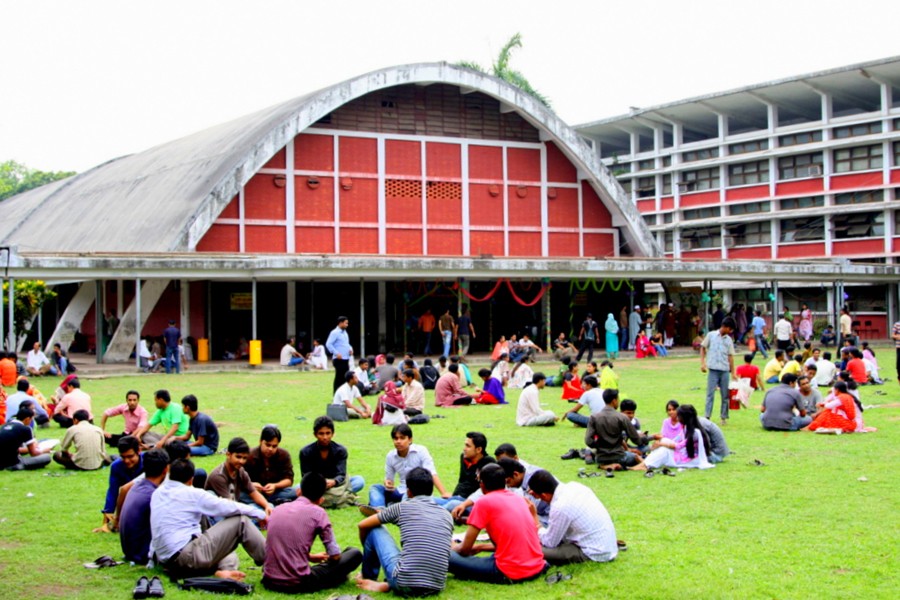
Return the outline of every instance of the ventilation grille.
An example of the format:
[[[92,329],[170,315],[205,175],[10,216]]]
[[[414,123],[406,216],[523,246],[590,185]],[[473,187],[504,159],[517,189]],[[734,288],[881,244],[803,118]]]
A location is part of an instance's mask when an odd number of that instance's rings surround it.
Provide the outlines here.
[[[462,187],[460,183],[435,181],[435,182],[427,182],[427,199],[462,199]]]
[[[421,181],[407,180],[387,179],[385,183],[385,192],[387,198],[421,198],[422,192],[422,185]]]

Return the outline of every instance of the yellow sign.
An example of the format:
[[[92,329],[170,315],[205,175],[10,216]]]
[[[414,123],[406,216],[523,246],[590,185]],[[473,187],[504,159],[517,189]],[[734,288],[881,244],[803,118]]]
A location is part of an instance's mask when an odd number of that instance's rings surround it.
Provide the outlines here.
[[[253,298],[253,293],[239,292],[237,293],[231,293],[230,298],[230,309],[234,311],[237,310],[252,310]]]

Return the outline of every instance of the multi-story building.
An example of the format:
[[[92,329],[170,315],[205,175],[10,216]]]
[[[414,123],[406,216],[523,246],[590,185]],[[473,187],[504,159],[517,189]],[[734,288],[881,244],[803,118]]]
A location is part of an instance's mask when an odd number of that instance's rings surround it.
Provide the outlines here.
[[[627,114],[577,126],[637,206],[666,256],[688,260],[779,260],[843,258],[854,263],[900,263],[900,56],[711,94],[647,108],[634,108]],[[886,334],[885,314],[895,295],[885,285],[847,289],[847,300],[868,335]],[[829,281],[818,287],[794,286],[781,287],[781,299],[789,308],[806,301],[815,312],[824,313],[831,304]],[[731,282],[722,290],[725,301],[758,304],[772,292],[755,284],[745,290]]]

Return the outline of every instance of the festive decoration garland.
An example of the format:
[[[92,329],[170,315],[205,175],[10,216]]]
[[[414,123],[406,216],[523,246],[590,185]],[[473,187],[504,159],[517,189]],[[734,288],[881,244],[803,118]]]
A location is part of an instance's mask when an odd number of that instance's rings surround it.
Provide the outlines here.
[[[507,279],[506,282],[511,294],[517,303],[525,307],[531,307],[538,303],[542,298],[546,292],[552,286],[548,280],[542,280],[541,288],[536,297],[530,302],[526,302],[520,298],[514,291],[511,281]]]
[[[578,281],[573,279],[570,283],[570,302],[569,311],[570,337],[574,337],[574,318],[575,292],[586,292],[591,286],[597,294],[601,294],[608,285],[613,292],[618,292],[624,284],[629,288],[630,292],[628,292],[629,296],[634,293],[634,286],[630,280],[626,279],[619,280],[618,285],[610,279],[603,280],[599,287],[596,280],[592,279],[585,280],[583,285],[578,283]]]

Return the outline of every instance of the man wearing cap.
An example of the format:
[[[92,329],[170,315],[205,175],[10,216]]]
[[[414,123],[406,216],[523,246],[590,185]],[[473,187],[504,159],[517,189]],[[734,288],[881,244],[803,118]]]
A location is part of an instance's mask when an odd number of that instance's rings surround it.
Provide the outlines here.
[[[87,393],[80,389],[80,383],[77,377],[73,376],[69,376],[63,382],[60,387],[65,393],[61,400],[56,406],[54,410],[53,420],[59,424],[61,428],[70,428],[74,423],[73,417],[75,413],[80,410],[85,410],[88,415],[88,421],[93,422],[91,403],[91,397]]]
[[[628,349],[632,351],[635,347],[635,340],[643,325],[643,319],[640,311],[641,307],[637,304],[629,315],[628,338]]]
[[[181,374],[181,364],[179,358],[179,340],[181,337],[181,332],[175,325],[175,321],[170,318],[168,327],[163,332],[163,336],[166,348],[165,352],[166,356],[165,367],[166,374],[171,374],[171,368],[174,367],[177,374]]]

